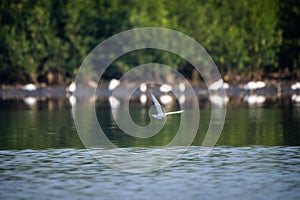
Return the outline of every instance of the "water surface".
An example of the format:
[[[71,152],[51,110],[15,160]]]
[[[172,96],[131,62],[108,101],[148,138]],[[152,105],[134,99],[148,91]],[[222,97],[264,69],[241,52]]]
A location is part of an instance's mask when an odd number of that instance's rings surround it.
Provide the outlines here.
[[[0,100],[0,107],[0,199],[52,199],[56,198],[73,199],[152,199],[156,198],[171,199],[300,199],[300,106],[291,104],[285,105],[274,103],[251,106],[243,104],[237,106],[229,104],[227,108],[227,116],[223,132],[216,146],[208,156],[200,159],[198,155],[203,135],[207,129],[210,116],[209,106],[201,106],[201,123],[198,134],[192,145],[185,154],[170,166],[150,173],[134,174],[121,172],[104,165],[92,156],[84,147],[77,134],[72,117],[70,101],[64,98],[52,99],[40,99],[31,106],[25,104],[22,99]],[[120,131],[112,119],[111,109],[107,99],[99,99],[96,104],[97,114],[109,138],[117,145],[130,150],[141,151],[148,148],[157,148],[166,144],[174,135],[174,126],[167,127],[163,133],[148,139],[133,139]],[[147,106],[143,106],[138,103],[133,103],[131,108],[135,121],[140,124],[147,124],[149,120]],[[178,117],[168,118],[174,123],[178,122]]]

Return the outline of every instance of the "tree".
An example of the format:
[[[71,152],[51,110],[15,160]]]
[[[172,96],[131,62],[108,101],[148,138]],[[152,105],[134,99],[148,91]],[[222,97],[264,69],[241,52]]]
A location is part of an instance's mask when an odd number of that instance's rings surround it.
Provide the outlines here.
[[[278,27],[282,32],[283,41],[280,47],[280,51],[278,55],[279,59],[280,65],[283,69],[287,68],[291,71],[296,71],[300,77],[300,74],[300,31],[299,23],[300,17],[300,1],[287,0],[285,1],[279,1],[279,22]]]

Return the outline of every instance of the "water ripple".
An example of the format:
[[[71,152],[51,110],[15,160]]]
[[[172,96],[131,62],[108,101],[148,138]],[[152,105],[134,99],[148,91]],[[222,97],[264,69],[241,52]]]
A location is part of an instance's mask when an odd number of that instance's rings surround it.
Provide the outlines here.
[[[56,198],[73,199],[172,199],[253,199],[300,199],[300,193],[300,155],[300,147],[258,147],[218,147],[213,150],[210,155],[202,159],[198,158],[199,147],[192,147],[173,165],[158,171],[142,174],[134,174],[118,172],[105,166],[91,156],[87,150],[69,149],[29,150],[0,150],[0,181],[1,185],[0,194],[0,199],[52,199]]]

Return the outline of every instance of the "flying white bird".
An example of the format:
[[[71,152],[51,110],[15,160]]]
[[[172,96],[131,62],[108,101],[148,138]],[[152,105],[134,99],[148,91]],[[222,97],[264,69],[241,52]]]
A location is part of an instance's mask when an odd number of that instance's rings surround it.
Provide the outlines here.
[[[164,113],[162,110],[162,108],[158,101],[152,93],[150,91],[150,95],[154,103],[155,107],[157,111],[157,114],[152,114],[153,117],[157,119],[162,119],[168,115],[180,113],[184,112],[184,110],[169,112]]]

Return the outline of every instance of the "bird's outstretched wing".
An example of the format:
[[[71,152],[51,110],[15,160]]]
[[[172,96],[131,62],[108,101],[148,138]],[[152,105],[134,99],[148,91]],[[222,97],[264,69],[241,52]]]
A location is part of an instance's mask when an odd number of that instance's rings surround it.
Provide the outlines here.
[[[163,114],[163,112],[161,106],[158,101],[152,93],[150,91],[150,95],[154,103],[156,109],[158,113],[159,114]]]
[[[165,113],[166,117],[168,115],[181,113],[185,111],[183,110],[179,110],[181,111],[177,111],[169,112]]]

